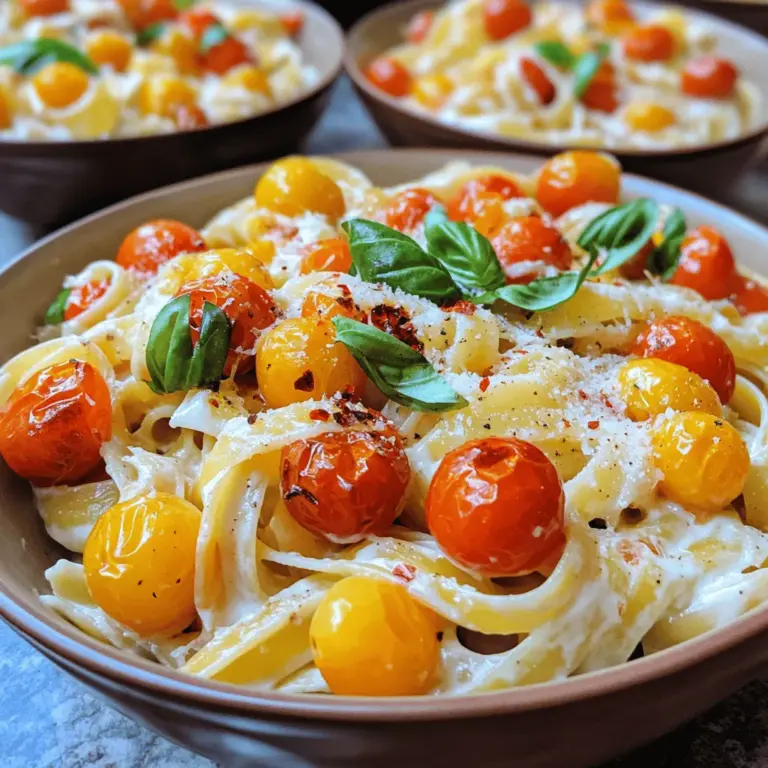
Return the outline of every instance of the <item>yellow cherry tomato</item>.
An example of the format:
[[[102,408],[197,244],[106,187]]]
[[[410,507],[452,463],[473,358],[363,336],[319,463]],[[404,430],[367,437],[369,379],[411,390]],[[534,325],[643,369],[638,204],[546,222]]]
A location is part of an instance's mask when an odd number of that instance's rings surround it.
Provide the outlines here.
[[[123,72],[127,69],[133,54],[133,46],[122,34],[109,30],[100,30],[91,35],[86,42],[85,49],[88,56],[99,66],[109,66],[117,72]]]
[[[166,75],[158,75],[147,80],[143,85],[139,94],[139,107],[143,114],[154,114],[173,119],[180,106],[190,108],[196,106],[197,98],[195,90],[189,85],[179,78]]]
[[[260,93],[269,98],[272,98],[272,91],[267,74],[257,66],[245,64],[233,69],[222,77],[222,83],[227,86],[234,87],[240,87],[254,93]]]
[[[174,284],[165,291],[175,291],[179,284],[216,276],[228,271],[246,278],[253,283],[268,291],[275,287],[262,259],[262,250],[256,242],[253,247],[237,248],[223,248],[197,253],[182,254],[173,261],[168,270],[168,277]],[[274,247],[271,243],[265,242],[263,252],[265,256],[273,253]]]
[[[154,496],[144,496],[113,506],[99,518],[85,545],[83,561],[88,589],[95,603],[112,618],[143,636],[177,634],[189,626],[196,616],[194,599],[195,551],[201,516],[197,508],[185,500],[166,493],[159,493]]]
[[[452,81],[445,75],[441,73],[431,75],[427,75],[417,78],[414,83],[412,95],[415,100],[428,109],[437,109],[443,104],[453,91],[454,87]]]
[[[749,453],[738,431],[729,423],[717,416],[699,412],[686,412],[674,416],[663,423],[653,436],[654,462],[663,475],[658,488],[664,496],[694,511],[709,513],[720,511],[742,493],[750,466]]]
[[[343,344],[336,342],[334,324],[328,320],[321,320],[315,317],[300,317],[286,320],[263,335],[261,344],[257,351],[257,378],[262,396],[270,408],[281,407],[292,403],[330,396],[348,389],[359,396],[363,392],[366,382],[366,376],[350,352]]]
[[[8,98],[0,88],[0,131],[10,127],[12,119],[12,114],[10,102]]]
[[[699,376],[682,366],[655,358],[646,358],[631,361],[625,364],[619,373],[619,382],[621,394],[626,406],[627,415],[634,421],[643,421],[663,413],[670,408],[676,411],[701,411],[717,416],[722,415],[722,408],[717,395],[713,388]]]
[[[403,586],[364,577],[353,576],[341,580],[330,589],[316,610],[310,625],[310,639],[315,663],[334,694],[376,696],[419,695],[427,693],[434,684],[440,656],[435,614],[412,598]]]
[[[258,206],[291,217],[309,212],[322,214],[333,220],[340,218],[345,212],[345,203],[343,195],[337,184],[329,177],[317,169],[311,160],[304,157],[294,156],[282,159],[273,164],[257,183],[255,190],[255,199]]]
[[[169,29],[151,44],[151,51],[168,56],[175,62],[178,72],[182,75],[198,75],[201,69],[198,54],[198,47],[195,41],[177,29]]]
[[[39,97],[47,106],[58,109],[62,109],[72,104],[82,97],[88,88],[89,81],[86,72],[79,67],[68,62],[55,62],[47,65],[34,75],[33,82],[34,87]]]
[[[650,102],[634,102],[628,105],[624,113],[624,120],[631,129],[650,133],[660,131],[674,124],[676,120],[674,113],[669,109],[661,105]]]

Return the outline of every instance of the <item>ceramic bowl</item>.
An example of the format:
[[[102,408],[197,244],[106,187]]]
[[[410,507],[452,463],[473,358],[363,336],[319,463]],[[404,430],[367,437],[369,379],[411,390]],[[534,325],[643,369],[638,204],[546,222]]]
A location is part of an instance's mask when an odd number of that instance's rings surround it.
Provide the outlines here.
[[[711,12],[756,31],[768,36],[768,3],[764,0],[686,0],[685,4]]]
[[[300,9],[306,17],[299,43],[307,62],[317,68],[320,75],[315,86],[288,102],[253,117],[196,130],[144,137],[80,141],[22,141],[0,140],[0,210],[43,230],[48,230],[112,203],[143,191],[184,179],[287,153],[297,148],[309,133],[322,113],[331,87],[341,70],[344,47],[343,33],[337,22],[322,8],[305,0],[291,0],[289,7]],[[241,0],[241,4],[270,7],[269,0]]]
[[[65,553],[48,538],[32,503],[29,486],[1,466],[0,479],[0,615],[46,655],[118,709],[169,738],[232,768],[260,766],[404,768],[524,765],[528,768],[580,768],[610,758],[662,735],[736,690],[768,665],[768,604],[718,631],[671,649],[611,669],[566,680],[471,697],[372,699],[258,692],[182,675],[101,645],[42,606],[37,594],[48,591],[42,572]],[[179,184],[137,197],[77,223],[38,243],[0,273],[0,362],[28,346],[48,302],[67,273],[75,273],[93,259],[112,258],[124,233],[151,217],[174,217],[197,227],[222,208],[249,194],[265,166],[256,165]],[[746,267],[767,272],[768,230],[738,214],[695,195],[646,179],[626,174],[623,189],[627,196],[648,196],[683,209],[689,224],[716,223]],[[356,152],[339,157],[367,173],[376,183],[389,185],[415,179],[459,158],[529,173],[541,160],[520,155],[431,150]]]
[[[390,4],[365,16],[348,32],[345,66],[358,92],[381,131],[396,146],[441,146],[520,152],[548,155],[570,148],[565,145],[535,140],[500,136],[450,125],[405,105],[371,85],[363,73],[370,60],[403,41],[403,30],[416,11],[440,8],[442,4],[435,0],[414,0]],[[724,197],[727,187],[740,171],[757,160],[763,148],[768,146],[768,103],[759,126],[739,138],[697,147],[651,150],[634,148],[608,150],[617,156],[625,169],[664,180],[692,189],[703,190],[715,197]],[[745,28],[689,7],[685,12],[716,26],[720,51],[738,64],[744,74],[759,85],[768,102],[768,40]],[[648,3],[636,2],[631,5],[642,14],[659,7]]]

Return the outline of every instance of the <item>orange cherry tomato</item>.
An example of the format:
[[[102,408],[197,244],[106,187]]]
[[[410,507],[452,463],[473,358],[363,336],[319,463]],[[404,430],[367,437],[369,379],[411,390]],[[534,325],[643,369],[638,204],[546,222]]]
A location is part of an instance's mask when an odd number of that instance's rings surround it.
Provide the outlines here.
[[[575,150],[556,155],[547,161],[540,171],[537,182],[536,199],[552,216],[558,216],[575,207],[592,201],[616,204],[619,198],[621,177],[621,167],[613,157],[603,153],[585,150]]]
[[[440,200],[431,192],[426,189],[414,187],[403,191],[396,195],[384,213],[384,223],[388,226],[403,232],[411,232],[421,224],[427,214],[434,206],[439,204]]]
[[[742,276],[738,276],[735,282],[732,293],[729,298],[733,302],[740,314],[744,316],[764,312],[768,312],[768,289],[764,286],[756,281]]]
[[[366,77],[373,85],[387,94],[396,98],[403,98],[411,92],[413,85],[413,79],[407,68],[399,62],[389,57],[380,57],[373,60],[365,70]]]
[[[489,38],[493,40],[502,40],[530,25],[532,18],[531,8],[521,0],[485,0],[483,8],[483,18],[485,30]]]
[[[311,532],[344,543],[356,541],[369,534],[382,535],[397,517],[410,476],[410,469],[402,441],[394,429],[388,428],[386,432],[328,432],[313,438],[297,440],[283,449],[281,459],[282,473],[281,490],[287,509],[298,523]]]
[[[571,265],[573,257],[570,247],[556,228],[548,224],[539,216],[522,216],[514,218],[506,224],[492,242],[495,252],[506,275],[508,283],[526,283],[540,276],[544,271],[545,266],[553,266],[560,270],[567,270]]]
[[[405,32],[405,36],[408,41],[413,44],[418,44],[423,41],[431,28],[434,18],[434,11],[421,11],[414,15],[408,25]]]
[[[302,31],[304,24],[304,16],[303,12],[297,10],[283,14],[280,18],[281,24],[286,33],[292,37],[297,37]]]
[[[587,108],[611,114],[616,110],[619,104],[615,74],[615,69],[609,61],[603,61],[594,77],[590,82],[580,100]]]
[[[111,399],[108,387],[100,373],[88,363],[73,360],[52,365],[38,372],[14,390],[0,415],[0,454],[14,472],[38,486],[77,484],[101,463],[100,448],[111,436]]]
[[[426,501],[426,516],[429,529],[446,555],[458,564],[486,576],[515,576],[552,568],[562,555],[566,540],[564,529],[564,492],[556,470],[544,453],[534,445],[515,438],[488,438],[469,442],[444,456],[431,482]]]
[[[22,10],[27,17],[32,17],[47,16],[65,12],[69,10],[69,0],[20,0],[20,6]]]
[[[698,98],[726,99],[732,96],[739,73],[736,67],[728,60],[711,56],[705,56],[693,59],[686,63],[681,76],[681,87],[684,94]]]
[[[520,58],[520,72],[523,79],[533,90],[536,94],[540,104],[545,105],[551,104],[556,99],[556,88],[544,71],[535,61],[526,57]]]
[[[352,265],[352,257],[348,242],[345,238],[338,237],[320,241],[307,247],[301,266],[302,275],[318,271],[342,272],[348,273]]]
[[[246,373],[254,367],[255,347],[261,331],[272,325],[277,320],[278,310],[269,293],[260,286],[245,277],[235,274],[229,276],[218,275],[199,279],[188,283],[181,287],[176,296],[190,294],[190,328],[193,345],[199,341],[205,302],[213,304],[221,309],[230,321],[231,329],[228,357],[223,371],[226,377],[235,369],[240,373]]]
[[[729,245],[723,236],[712,227],[703,225],[690,232],[683,241],[681,248],[681,254],[677,269],[669,282],[675,285],[692,288],[708,301],[727,298],[731,293],[737,276],[734,258]]]
[[[183,131],[200,129],[209,126],[210,124],[204,111],[198,105],[179,104],[175,109],[173,115],[174,121],[179,129]]]
[[[177,18],[178,11],[174,4],[173,0],[117,0],[132,26],[137,29],[143,29],[157,22],[168,21]]]
[[[471,224],[486,237],[493,237],[503,225],[508,217],[503,208],[503,201],[525,196],[516,183],[510,178],[493,174],[489,174],[472,179],[460,187],[447,204],[447,213],[453,221],[463,221]]]
[[[669,316],[661,319],[649,322],[639,335],[631,351],[635,355],[660,359],[683,366],[709,383],[717,393],[722,403],[727,404],[733,396],[735,386],[736,368],[733,354],[723,339],[709,328],[695,320],[684,316]]]
[[[178,255],[187,252],[200,252],[206,250],[206,245],[199,232],[178,221],[161,219],[145,223],[133,231],[125,238],[118,251],[116,262],[125,269],[136,273],[143,277],[147,277],[156,273],[161,265]]]
[[[666,61],[674,56],[676,46],[674,35],[665,27],[651,24],[634,27],[625,34],[622,41],[624,52],[627,58],[643,62]]]
[[[614,34],[621,31],[634,22],[634,14],[624,0],[590,0],[586,10],[587,19],[592,25],[609,34]]]
[[[193,8],[182,13],[180,19],[182,25],[186,27],[192,35],[196,41],[199,41],[209,26],[220,23],[220,21],[216,15],[206,9],[200,8]]]
[[[638,253],[627,262],[621,265],[619,269],[620,273],[625,279],[632,280],[641,280],[645,278],[645,274],[647,267],[647,260],[652,253],[655,247],[653,242],[649,241]]]
[[[110,285],[110,281],[106,278],[101,280],[94,280],[84,284],[72,288],[68,297],[64,312],[64,320],[69,321],[81,314],[105,294]]]
[[[318,290],[309,290],[302,304],[301,311],[301,317],[329,319],[338,316],[348,317],[361,322],[365,322],[366,316],[362,310],[354,301],[351,295],[334,295]]]
[[[230,36],[220,43],[212,47],[199,58],[205,70],[221,75],[238,66],[252,61],[252,56],[247,46],[236,37]]]

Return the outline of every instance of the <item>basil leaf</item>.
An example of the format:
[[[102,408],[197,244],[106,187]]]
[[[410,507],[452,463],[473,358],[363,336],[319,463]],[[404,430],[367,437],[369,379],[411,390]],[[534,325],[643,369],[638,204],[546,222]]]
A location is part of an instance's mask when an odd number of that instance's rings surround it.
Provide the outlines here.
[[[464,298],[472,298],[479,294],[488,292],[505,284],[505,275],[499,263],[491,242],[474,228],[463,222],[454,222],[447,218],[444,208],[433,208],[425,219],[425,232],[429,251],[448,272]]]
[[[158,314],[151,328],[146,353],[146,362],[151,378],[149,385],[156,393],[163,394],[196,388],[217,382],[222,377],[228,350],[230,334],[230,323],[223,311],[212,303],[204,302],[199,341],[195,346],[192,342],[189,320],[191,298],[188,293],[169,301]]]
[[[229,38],[230,34],[226,28],[221,23],[215,23],[209,25],[205,30],[200,41],[200,52],[204,54],[209,52],[213,48],[220,44]]]
[[[163,35],[166,29],[166,24],[162,22],[156,22],[138,31],[136,35],[136,44],[139,46],[146,46],[160,39]]]
[[[338,315],[332,319],[336,329],[336,339],[347,347],[368,376],[384,395],[396,402],[417,411],[430,412],[440,412],[461,408],[467,405],[467,401],[453,390],[422,355],[398,339],[374,327]]]
[[[51,38],[39,38],[34,40],[27,40],[0,48],[0,65],[7,65],[12,67],[17,73],[26,75],[33,74],[47,64],[54,62],[66,62],[71,63],[92,74],[98,73],[98,69],[92,60],[84,54],[72,46],[59,40]]]
[[[172,4],[177,10],[182,11],[186,10],[192,7],[198,0],[172,0]]]
[[[56,325],[63,322],[67,302],[71,293],[71,289],[65,288],[59,292],[54,300],[50,305],[45,313],[44,320],[47,325]]]
[[[574,79],[573,90],[575,97],[580,99],[586,92],[588,88],[598,71],[605,57],[599,51],[590,51],[579,56],[573,67]]]
[[[533,46],[540,56],[558,68],[568,70],[572,69],[576,62],[577,58],[566,45],[559,41],[540,41]]]
[[[664,223],[662,241],[654,250],[648,260],[648,268],[650,272],[659,276],[662,281],[668,281],[674,274],[677,269],[681,253],[681,246],[686,234],[687,225],[683,213],[676,207]]]
[[[426,252],[411,238],[380,223],[361,219],[346,221],[342,226],[348,237],[354,267],[359,277],[366,282],[383,283],[411,294],[439,303],[455,300],[459,295],[451,277],[435,257]]]

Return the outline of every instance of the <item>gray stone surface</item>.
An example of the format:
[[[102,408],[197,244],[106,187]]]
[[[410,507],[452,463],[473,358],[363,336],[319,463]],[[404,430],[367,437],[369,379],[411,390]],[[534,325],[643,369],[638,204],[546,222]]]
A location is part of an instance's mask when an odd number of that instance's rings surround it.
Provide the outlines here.
[[[210,768],[212,763],[172,744],[132,722],[95,699],[7,627],[0,622],[0,754],[4,768]],[[756,681],[695,721],[655,743],[604,768],[768,768],[768,682]],[[307,151],[319,153],[386,146],[352,95],[348,83],[342,82],[334,95],[334,102],[307,146]],[[768,208],[768,183],[757,173],[744,180],[731,204],[757,218],[766,219]],[[30,241],[31,232],[0,215],[0,263],[9,259]],[[633,719],[649,716],[653,713],[627,712],[627,728],[631,728]],[[595,722],[595,738],[599,738],[600,724]]]

